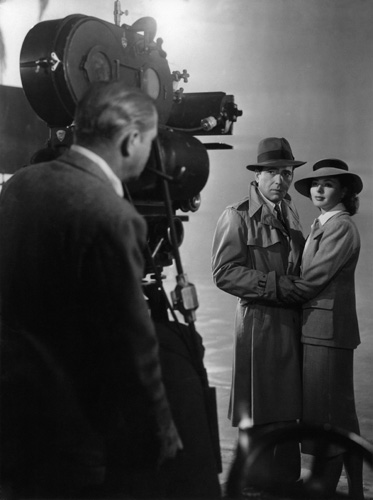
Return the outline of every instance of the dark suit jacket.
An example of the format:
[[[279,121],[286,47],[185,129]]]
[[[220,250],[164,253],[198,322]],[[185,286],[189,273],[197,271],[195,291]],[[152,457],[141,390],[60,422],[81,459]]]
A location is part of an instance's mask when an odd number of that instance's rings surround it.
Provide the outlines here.
[[[360,342],[356,305],[354,275],[360,252],[360,237],[356,226],[347,212],[339,212],[316,230],[307,246],[303,257],[301,279],[297,284],[310,300],[303,305],[303,317],[302,340],[305,343],[343,348],[355,348]]]
[[[4,187],[0,197],[0,280],[1,312],[3,323],[17,330],[24,330],[37,338],[72,379],[85,414],[95,429],[116,443],[120,440],[119,453],[126,453],[128,460],[133,461],[143,452],[140,443],[160,428],[157,424],[168,425],[171,418],[160,373],[156,335],[144,298],[141,283],[144,268],[143,251],[146,238],[146,225],[143,219],[129,203],[116,194],[105,175],[98,166],[77,152],[70,151],[51,163],[33,165],[19,170]],[[143,456],[139,456],[139,463],[143,463]]]

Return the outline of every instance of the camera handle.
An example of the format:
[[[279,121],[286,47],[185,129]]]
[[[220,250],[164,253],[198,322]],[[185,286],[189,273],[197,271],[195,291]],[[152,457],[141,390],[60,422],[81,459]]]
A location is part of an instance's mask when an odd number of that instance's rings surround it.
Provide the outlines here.
[[[156,283],[156,287],[163,299],[162,311],[159,312],[160,317],[164,317],[168,308],[176,325],[178,325],[179,321],[175,313],[175,309],[180,311],[183,315],[189,329],[192,348],[194,365],[204,387],[209,387],[207,372],[203,363],[203,354],[198,343],[198,335],[195,326],[195,311],[198,306],[198,300],[196,290],[194,285],[188,282],[187,276],[184,272],[178,247],[178,240],[173,216],[171,198],[168,183],[170,180],[164,170],[164,165],[162,161],[161,150],[158,137],[153,142],[154,152],[158,169],[152,169],[153,172],[158,174],[162,181],[165,207],[170,228],[170,238],[174,251],[175,263],[177,271],[176,281],[177,283],[175,290],[171,292],[173,304],[171,304],[163,285],[163,279],[160,271],[155,263],[154,258],[148,244],[146,248],[147,255],[153,267],[153,275]],[[125,195],[128,201],[135,206],[131,195],[127,186],[123,184]]]
[[[186,323],[193,329],[194,323],[196,318],[195,311],[199,305],[195,286],[189,282],[187,276],[184,272],[178,247],[178,239],[173,216],[172,205],[168,182],[174,181],[174,178],[170,176],[165,172],[159,140],[157,137],[153,143],[155,157],[157,168],[149,169],[160,177],[162,184],[163,196],[170,233],[170,237],[177,273],[176,280],[177,284],[174,290],[171,294],[173,305],[171,305],[163,286],[161,273],[156,265],[150,248],[147,246],[146,250],[149,261],[152,262],[154,276],[158,290],[165,297],[167,307],[170,311],[175,322],[178,322],[175,310],[180,311],[183,316]],[[127,200],[135,206],[131,195],[127,186],[123,184]]]
[[[165,205],[170,231],[170,236],[175,262],[177,273],[176,280],[177,284],[175,288],[171,293],[174,308],[181,312],[187,324],[192,325],[196,319],[195,310],[199,307],[197,294],[195,286],[191,283],[189,283],[187,275],[184,272],[178,247],[178,239],[173,216],[172,205],[168,181],[164,166],[162,159],[162,152],[158,138],[156,138],[153,144],[156,162],[161,179]]]

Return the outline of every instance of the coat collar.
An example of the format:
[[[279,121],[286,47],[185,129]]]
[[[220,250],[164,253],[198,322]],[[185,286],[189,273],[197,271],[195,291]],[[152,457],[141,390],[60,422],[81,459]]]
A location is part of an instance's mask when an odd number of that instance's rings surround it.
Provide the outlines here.
[[[345,206],[341,203],[340,203],[334,207],[333,210],[330,211],[322,214],[320,214],[318,218],[321,225],[324,225],[327,221],[338,213],[341,212],[346,212],[346,210]]]
[[[344,216],[350,217],[350,215],[346,210],[342,210],[335,213],[330,217],[322,223],[321,223],[319,219],[318,227],[313,231],[312,230],[312,226],[311,229],[310,238],[312,234],[312,239],[318,238],[318,237],[324,233],[325,227],[328,223],[331,223],[341,217],[346,217]],[[315,219],[318,220],[319,218]]]
[[[88,174],[100,179],[111,186],[110,181],[107,176],[97,163],[88,158],[77,151],[75,151],[70,149],[67,151],[56,160],[68,164],[72,167],[85,172]]]
[[[253,217],[257,211],[264,207],[264,210],[262,210],[262,222],[268,223],[267,219],[270,217],[271,224],[274,217],[271,211],[269,206],[263,198],[260,193],[258,189],[256,181],[251,181],[249,188],[249,197],[250,201],[249,212],[249,218]],[[290,210],[294,218],[298,219],[298,215],[294,211],[292,207],[292,203],[290,195],[287,193],[282,201],[284,211]]]
[[[123,186],[120,180],[105,160],[100,156],[93,151],[82,146],[74,143],[71,147],[71,151],[76,151],[89,159],[94,163],[98,165],[108,178],[115,191],[122,199],[124,195]]]

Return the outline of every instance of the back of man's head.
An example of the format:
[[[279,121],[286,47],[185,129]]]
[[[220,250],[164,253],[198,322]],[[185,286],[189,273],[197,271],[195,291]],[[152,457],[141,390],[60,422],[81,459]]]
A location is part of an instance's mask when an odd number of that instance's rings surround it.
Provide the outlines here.
[[[153,100],[139,89],[126,87],[120,80],[112,82],[96,82],[91,85],[77,105],[75,113],[74,129],[75,143],[86,145],[111,142],[119,132],[123,133],[126,129],[131,130],[136,128],[141,133],[150,129],[155,125],[157,118],[157,112]]]

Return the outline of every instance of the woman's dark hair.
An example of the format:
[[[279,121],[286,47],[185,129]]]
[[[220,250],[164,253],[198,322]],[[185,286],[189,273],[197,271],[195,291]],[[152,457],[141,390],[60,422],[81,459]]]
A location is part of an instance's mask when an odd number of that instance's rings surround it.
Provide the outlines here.
[[[346,192],[344,196],[341,200],[345,207],[352,217],[352,215],[356,214],[359,208],[359,198],[356,192],[355,192],[353,183],[351,183],[351,178],[347,175],[342,174],[337,177],[339,180],[342,188],[346,189]]]

